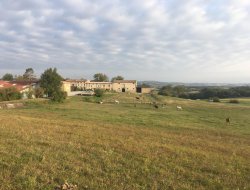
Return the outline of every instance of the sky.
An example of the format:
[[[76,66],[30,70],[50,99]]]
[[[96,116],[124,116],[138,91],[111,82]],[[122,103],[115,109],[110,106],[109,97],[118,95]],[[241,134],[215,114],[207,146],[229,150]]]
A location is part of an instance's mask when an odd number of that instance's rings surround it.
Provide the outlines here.
[[[196,82],[237,83],[250,83],[250,0],[244,0],[52,0],[0,0],[0,78],[4,73],[23,74],[26,68],[33,68],[38,77],[46,68],[55,67],[63,77],[74,78],[84,78],[91,79],[95,73],[105,73],[111,78],[117,75],[123,75],[125,79],[148,80],[171,82]]]

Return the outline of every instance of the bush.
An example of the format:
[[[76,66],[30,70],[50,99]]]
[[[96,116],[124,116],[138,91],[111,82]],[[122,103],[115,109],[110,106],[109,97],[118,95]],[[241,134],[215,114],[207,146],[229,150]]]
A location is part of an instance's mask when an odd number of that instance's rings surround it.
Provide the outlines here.
[[[233,103],[237,104],[240,103],[239,100],[235,99],[231,99],[230,101],[229,99],[229,103]]]
[[[83,101],[86,102],[91,102],[91,98],[93,97],[88,97],[90,96],[87,97],[83,97]]]
[[[51,100],[55,102],[63,102],[64,98],[65,100],[67,96],[67,93],[62,91],[56,91],[52,93],[52,97]]]
[[[217,97],[215,97],[211,100],[213,100],[213,102],[220,102],[220,99]]]
[[[105,91],[102,89],[95,89],[94,92],[95,92],[95,96],[98,97],[102,97],[104,95]]]
[[[44,89],[40,87],[36,88],[35,89],[35,97],[38,98],[42,98],[44,94]]]
[[[32,89],[28,89],[30,90],[26,93],[28,98],[28,99],[32,99],[34,94],[34,91]]]
[[[22,98],[22,94],[19,92],[18,92],[16,88],[10,87],[12,88],[5,88],[0,90],[0,101],[4,101],[17,100]]]

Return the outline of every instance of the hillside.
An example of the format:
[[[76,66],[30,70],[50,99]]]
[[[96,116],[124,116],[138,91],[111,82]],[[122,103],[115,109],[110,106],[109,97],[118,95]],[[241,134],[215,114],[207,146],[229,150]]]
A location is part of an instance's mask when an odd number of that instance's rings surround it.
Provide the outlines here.
[[[104,98],[84,97],[71,97],[62,104],[51,104],[46,101],[29,101],[24,108],[14,109],[0,109],[0,189],[53,189],[57,186],[67,182],[78,185],[78,189],[227,189],[250,189],[250,127],[250,99],[241,99],[239,104],[235,105],[224,102],[220,103],[213,103],[202,101],[194,101],[168,97],[146,95],[140,96],[133,94],[106,94]],[[183,107],[182,112],[176,109],[177,104]],[[230,125],[224,121],[228,116],[231,120]],[[152,101],[159,105],[158,109],[152,106]],[[118,100],[120,104],[115,104],[113,100]],[[103,100],[103,104],[95,103]]]
[[[169,82],[153,81],[138,81],[139,86],[140,85],[143,84],[147,84],[155,88],[160,88],[167,85],[171,85],[175,86],[182,85],[189,87],[231,87],[246,86],[250,86],[250,84],[248,83],[192,83],[176,82]]]

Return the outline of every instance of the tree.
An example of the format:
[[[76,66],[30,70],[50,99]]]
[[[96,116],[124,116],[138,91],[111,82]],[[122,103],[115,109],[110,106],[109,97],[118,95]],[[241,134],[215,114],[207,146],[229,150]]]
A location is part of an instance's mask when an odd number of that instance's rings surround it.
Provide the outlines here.
[[[14,80],[19,81],[23,81],[24,79],[23,75],[15,75]]]
[[[99,82],[108,82],[109,80],[108,76],[105,74],[101,73],[97,73],[93,76],[94,80],[94,81]]]
[[[178,97],[183,94],[187,92],[187,90],[185,86],[183,85],[180,85],[173,87],[173,90],[172,95]]]
[[[2,78],[2,80],[8,81],[12,81],[13,79],[13,75],[9,73],[6,73]]]
[[[57,72],[56,68],[52,69],[53,68],[50,68],[46,70],[45,71],[41,76],[40,83],[40,88],[41,86],[44,90],[44,92],[49,96],[47,97],[51,97],[51,100],[55,101],[60,102],[65,98],[64,93],[61,89],[61,82],[63,79]]]
[[[27,68],[24,74],[23,73],[23,78],[26,80],[31,80],[35,79],[34,70],[31,68]]]
[[[160,95],[171,96],[172,94],[173,89],[171,85],[166,85],[168,86],[164,86],[159,90],[158,94]]]
[[[111,81],[112,82],[114,82],[116,80],[124,80],[124,77],[123,77],[119,75],[117,76],[112,78]]]

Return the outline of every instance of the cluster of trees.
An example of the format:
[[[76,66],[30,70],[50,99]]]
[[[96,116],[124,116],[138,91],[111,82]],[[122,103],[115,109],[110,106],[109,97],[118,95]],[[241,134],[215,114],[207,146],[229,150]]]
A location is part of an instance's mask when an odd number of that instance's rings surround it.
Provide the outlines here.
[[[224,98],[229,98],[246,97],[250,97],[250,87],[246,86],[242,86],[244,87],[234,87],[226,89],[224,88],[205,88],[201,89],[198,93],[194,93],[188,94],[187,98],[194,99],[208,99],[213,97]]]
[[[36,90],[30,89],[27,94],[28,98],[30,98],[34,95],[38,98],[40,98],[44,96],[45,93],[52,101],[61,102],[66,98],[66,93],[61,90],[61,81],[64,79],[57,72],[56,68],[52,69],[53,68],[50,68],[46,70],[42,74],[40,78],[40,87],[35,89]],[[15,80],[30,81],[37,80],[34,74],[34,70],[31,68],[27,68],[29,69],[26,69],[23,75],[18,75],[20,76],[13,77],[13,75],[9,73],[5,74],[2,78],[2,80],[5,80],[10,81]],[[19,92],[18,92],[16,88],[12,87],[13,88],[7,88],[1,89],[0,94],[0,100],[3,101],[13,100],[20,99],[23,95]]]
[[[250,88],[249,86],[235,87],[230,88],[208,87],[199,89],[195,89],[198,91],[192,92],[194,91],[190,88],[183,86],[174,86],[168,85],[163,87],[159,90],[159,94],[161,95],[178,97],[182,98],[193,99],[209,99],[217,97],[218,98],[229,98],[246,97],[250,97]]]
[[[14,76],[10,73],[6,73],[2,78],[2,80],[9,81],[18,80],[22,80],[26,81],[28,80],[30,81],[35,80],[37,79],[32,68],[27,68],[24,73],[23,75],[16,75]],[[109,77],[106,74],[102,73],[95,73],[93,77],[93,81],[100,82],[107,82],[109,81]],[[124,77],[119,75],[112,78],[111,81],[112,82],[116,80],[124,80]]]
[[[162,89],[161,87],[158,93],[159,95],[170,96],[179,97],[183,95],[184,94],[189,92],[189,89],[182,85],[178,86],[174,86],[168,85],[167,86],[163,86]]]
[[[30,80],[28,81],[35,80],[36,80],[36,75],[35,77],[34,70],[31,68],[27,68],[24,73],[23,75],[18,75],[14,76],[10,73],[6,73],[2,78],[2,80],[9,81],[17,80],[18,81],[22,80],[25,81]]]
[[[102,73],[98,73],[94,74],[93,78],[95,79],[92,81],[99,82],[109,82],[109,78],[106,74]],[[124,77],[123,77],[119,75],[117,76],[112,78],[111,81],[112,82],[116,80],[124,80]]]

